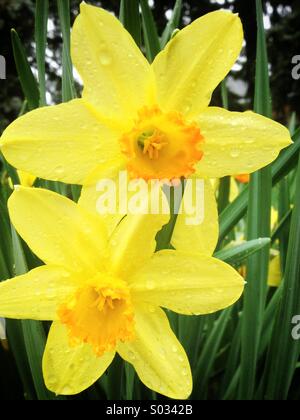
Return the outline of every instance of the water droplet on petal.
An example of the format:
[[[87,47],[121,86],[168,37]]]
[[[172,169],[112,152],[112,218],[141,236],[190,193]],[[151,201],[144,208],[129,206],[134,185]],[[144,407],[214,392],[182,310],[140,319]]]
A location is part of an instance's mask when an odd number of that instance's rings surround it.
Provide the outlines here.
[[[230,156],[233,158],[238,158],[240,155],[240,151],[237,149],[232,149],[230,153]]]
[[[108,52],[104,51],[102,51],[100,57],[100,61],[103,66],[108,66],[110,65],[112,61],[111,57]]]
[[[57,166],[54,171],[56,171],[54,172],[58,175],[60,175],[64,173],[64,169],[63,166]]]
[[[134,361],[135,359],[136,361],[136,357],[135,354],[133,352],[129,352],[129,356],[130,360]]]
[[[188,376],[188,371],[185,367],[182,371],[182,375],[184,376]]]
[[[155,287],[155,283],[152,281],[148,281],[146,285],[147,289],[149,290],[153,290]]]
[[[63,387],[61,391],[61,394],[64,395],[68,395],[72,394],[72,390],[71,387],[70,387],[67,385]]]

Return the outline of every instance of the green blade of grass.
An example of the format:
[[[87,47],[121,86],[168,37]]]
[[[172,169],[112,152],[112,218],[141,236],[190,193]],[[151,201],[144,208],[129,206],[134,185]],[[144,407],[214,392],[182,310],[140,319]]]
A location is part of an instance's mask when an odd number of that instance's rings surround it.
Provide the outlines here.
[[[231,344],[226,363],[225,369],[222,381],[220,388],[219,396],[221,400],[226,398],[227,392],[231,387],[230,385],[234,376],[237,371],[239,366],[241,346],[240,342],[241,330],[241,321],[240,318],[237,324],[235,332],[231,340]],[[238,375],[236,386],[237,387],[239,379]],[[231,393],[228,394],[231,395]]]
[[[62,58],[63,65],[62,88],[62,98],[63,102],[66,102],[76,98],[76,92],[74,84],[73,71],[73,67],[71,58],[70,35],[70,30],[71,26],[70,19],[70,4],[69,0],[57,0],[57,4],[59,17],[63,40],[63,60]]]
[[[173,33],[178,27],[180,22],[182,10],[182,0],[176,0],[176,2],[173,11],[172,16],[165,29],[161,38],[161,48],[163,49],[169,41],[171,38]]]
[[[220,215],[224,210],[225,210],[229,203],[230,195],[230,189],[231,177],[227,176],[229,177],[222,178],[220,181],[219,191],[218,198],[218,211]]]
[[[194,390],[192,396],[194,398],[204,400],[202,399],[206,399],[206,394],[208,381],[212,373],[212,371],[216,357],[218,351],[228,323],[231,315],[232,308],[229,308],[221,313],[218,319],[215,323],[206,341],[200,357],[197,363],[194,376]]]
[[[32,72],[30,65],[26,56],[25,50],[19,37],[18,33],[12,28],[11,35],[13,50],[14,57],[19,78],[23,92],[27,100],[29,109],[32,110],[39,107],[39,100],[40,96],[37,82]]]
[[[45,57],[47,38],[47,24],[48,20],[49,4],[48,0],[36,0],[35,23],[35,30],[36,52],[39,84],[40,98],[40,106],[46,106],[46,79],[45,68],[46,64],[45,61]]]
[[[141,0],[142,20],[143,31],[146,51],[146,55],[149,61],[149,62],[153,62],[156,56],[160,51],[161,49],[159,37],[157,32],[157,28],[155,23],[151,9],[149,5],[148,0]]]
[[[292,321],[293,317],[300,314],[300,284],[299,280],[300,276],[300,158],[297,173],[297,185],[296,189],[294,207],[291,224],[290,237],[287,258],[286,268],[284,278],[282,296],[277,313],[272,338],[269,347],[268,359],[266,366],[266,380],[265,399],[274,400],[283,400],[287,399],[288,394],[296,367],[300,352],[300,340],[296,341],[292,336]]]
[[[12,276],[11,267],[13,266],[12,243],[12,241],[7,209],[1,199],[0,201],[0,236],[1,240],[0,245],[1,254],[3,259],[2,264],[0,265],[2,272],[1,271],[2,276],[2,280],[6,279]]]
[[[120,14],[119,18],[122,23],[126,29],[132,36],[138,46],[140,47],[142,43],[142,32],[141,19],[139,7],[139,0],[130,0],[132,1],[125,0],[121,0],[120,9]]]
[[[231,177],[227,176],[229,177],[222,178],[220,181],[218,199],[218,213],[221,214],[226,208],[229,204],[230,200]],[[221,88],[222,104],[224,108],[228,110],[229,108],[229,100],[228,91],[225,79],[221,84]]]
[[[289,189],[288,180],[287,178],[283,178],[279,184],[278,208],[278,212],[279,220],[282,220],[291,208]],[[290,228],[290,223],[286,223],[281,230],[279,236],[279,244],[280,256],[282,272],[284,272],[288,247]]]
[[[290,222],[292,214],[292,210],[290,209],[282,218],[277,226],[272,233],[271,239],[273,244],[277,239],[278,239],[281,237],[282,233],[286,228],[287,230],[287,225],[290,225]]]
[[[269,245],[271,241],[270,238],[258,238],[260,239],[255,239],[244,243],[238,246],[222,250],[217,252],[214,256],[219,259],[227,263],[235,266],[239,266],[252,255],[260,251]]]
[[[252,400],[254,395],[257,370],[258,354],[260,339],[263,323],[263,318],[267,294],[267,283],[270,247],[266,247],[252,256],[248,259],[247,270],[247,284],[244,295],[244,303],[242,317],[241,340],[241,371],[239,387],[239,398],[243,400]],[[262,237],[270,237],[271,207],[271,196],[272,186],[271,169],[268,167],[252,175],[249,187],[248,233],[248,239],[252,240]],[[256,0],[257,20],[258,30],[256,74],[255,105],[255,111],[267,117],[271,117],[271,97],[270,92],[268,63],[262,6],[261,0]]]

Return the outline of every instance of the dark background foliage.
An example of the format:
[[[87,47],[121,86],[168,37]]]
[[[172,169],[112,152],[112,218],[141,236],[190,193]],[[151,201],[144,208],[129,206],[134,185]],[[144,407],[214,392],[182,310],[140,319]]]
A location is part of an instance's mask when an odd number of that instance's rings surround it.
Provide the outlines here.
[[[287,122],[292,112],[300,113],[300,81],[294,81],[291,75],[292,69],[292,57],[300,54],[300,32],[299,28],[300,14],[300,0],[271,0],[264,2],[268,32],[268,39],[274,111],[274,117],[279,120]],[[24,44],[33,67],[35,66],[34,23],[34,16],[35,0],[0,0],[0,54],[6,58],[7,64],[7,80],[0,80],[0,131],[17,116],[22,104],[23,97],[17,76],[13,58],[10,37],[10,28],[16,28]],[[233,73],[229,85],[231,93],[231,108],[240,110],[252,108],[256,39],[255,0],[186,0],[184,4],[183,17],[181,23],[181,27],[198,17],[208,12],[221,8],[231,8],[234,12],[239,13],[244,25],[246,43],[243,60]],[[56,0],[50,0],[50,19],[47,56],[47,72],[48,76],[47,87],[50,95],[48,101],[55,103],[60,101],[61,36],[57,18]],[[173,8],[175,0],[154,0],[153,13],[161,34],[167,22],[166,12]],[[90,0],[89,3],[99,5],[118,14],[120,0],[108,0],[96,1]],[[72,20],[77,16],[80,0],[71,0]],[[214,102],[219,103],[219,95],[215,95]]]

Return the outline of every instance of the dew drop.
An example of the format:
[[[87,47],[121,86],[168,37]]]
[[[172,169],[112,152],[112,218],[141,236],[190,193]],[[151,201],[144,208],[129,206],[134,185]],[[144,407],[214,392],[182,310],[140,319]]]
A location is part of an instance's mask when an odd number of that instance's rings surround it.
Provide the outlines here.
[[[56,378],[53,376],[49,376],[47,380],[48,384],[54,386],[52,385],[56,384]]]
[[[135,354],[133,352],[129,352],[129,356],[130,360],[134,361],[135,359],[136,361],[136,357]]]
[[[182,375],[184,376],[188,376],[188,371],[185,367],[182,371]]]
[[[237,158],[241,155],[240,154],[239,150],[235,149],[233,149],[232,151],[231,149],[230,156],[233,158]]]
[[[152,281],[148,281],[146,286],[148,290],[153,290],[155,287],[155,283]]]
[[[151,305],[149,307],[149,312],[151,313],[155,313],[155,307]]]
[[[64,395],[68,395],[72,394],[72,390],[70,386],[67,385],[63,387],[61,391],[61,394]]]
[[[57,166],[55,169],[55,173],[58,175],[62,174],[64,173],[64,169],[63,166]]]
[[[111,63],[112,62],[111,57],[106,51],[102,51],[100,57],[100,61],[103,66],[109,66]]]

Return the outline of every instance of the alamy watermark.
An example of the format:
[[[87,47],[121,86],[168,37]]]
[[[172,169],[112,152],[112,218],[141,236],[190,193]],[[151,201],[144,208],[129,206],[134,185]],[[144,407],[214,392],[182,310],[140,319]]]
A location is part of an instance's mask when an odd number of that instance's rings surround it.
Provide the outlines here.
[[[300,55],[295,55],[292,59],[292,63],[294,66],[292,70],[292,76],[294,80],[299,80],[300,78]]]
[[[293,329],[292,330],[292,338],[295,340],[300,340],[300,315],[297,315],[293,317],[292,321],[292,325],[294,325]]]
[[[154,180],[147,182],[141,179],[137,180],[130,180],[127,171],[121,171],[116,179],[103,179],[98,181],[96,186],[97,196],[96,208],[98,213],[102,215],[129,214],[137,215],[146,214],[170,214],[170,204],[173,212],[175,215],[184,214],[186,225],[199,225],[203,223],[205,210],[205,183],[202,179],[173,180],[171,183],[166,181]]]
[[[0,55],[0,79],[2,80],[6,79],[6,60],[4,56]]]

